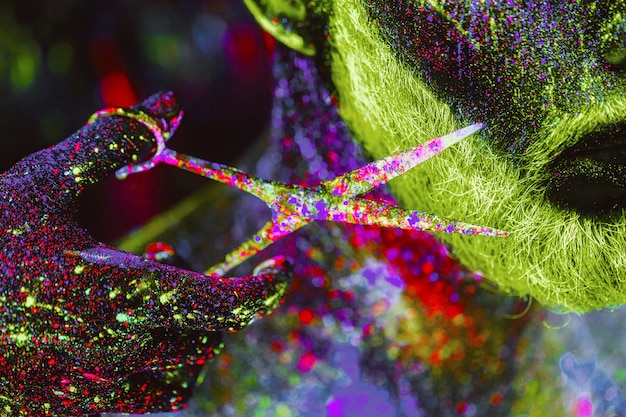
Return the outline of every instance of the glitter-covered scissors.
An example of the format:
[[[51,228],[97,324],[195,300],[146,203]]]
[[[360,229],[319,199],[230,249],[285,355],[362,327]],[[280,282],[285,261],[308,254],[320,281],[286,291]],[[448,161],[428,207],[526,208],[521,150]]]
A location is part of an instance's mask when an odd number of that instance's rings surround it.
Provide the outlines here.
[[[451,221],[418,211],[412,211],[360,197],[377,187],[404,173],[482,128],[483,124],[477,123],[425,143],[376,161],[312,187],[263,180],[228,166],[181,154],[167,147],[165,143],[171,136],[163,134],[163,128],[151,117],[144,113],[118,108],[108,108],[95,112],[90,121],[102,116],[118,115],[136,119],[150,129],[156,138],[157,146],[155,154],[147,161],[126,166],[116,172],[119,179],[131,174],[148,170],[160,163],[165,163],[246,191],[264,201],[272,211],[272,218],[256,234],[227,255],[224,261],[207,269],[206,274],[221,276],[278,240],[316,220],[426,231],[500,237],[506,237],[509,233],[494,228],[474,225],[458,221]]]

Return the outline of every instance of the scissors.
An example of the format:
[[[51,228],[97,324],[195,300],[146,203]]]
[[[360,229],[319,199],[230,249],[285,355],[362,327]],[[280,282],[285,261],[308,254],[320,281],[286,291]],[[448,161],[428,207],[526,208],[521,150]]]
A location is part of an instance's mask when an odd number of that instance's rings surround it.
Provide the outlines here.
[[[182,154],[167,147],[166,143],[177,126],[165,133],[162,127],[150,116],[144,113],[121,108],[106,108],[97,112],[90,118],[89,123],[100,117],[115,115],[133,118],[146,126],[156,138],[157,148],[153,156],[145,162],[130,164],[116,172],[117,177],[122,179],[131,174],[148,170],[161,163],[173,166],[242,190],[259,198],[271,209],[272,217],[259,231],[228,254],[223,261],[207,269],[206,275],[223,276],[235,267],[277,241],[314,221],[325,221],[425,231],[496,237],[507,237],[508,232],[497,229],[454,220],[448,220],[416,210],[408,210],[392,205],[367,199],[364,195],[383,184],[424,162],[484,127],[480,122],[387,157],[377,160],[357,169],[310,187],[261,179],[229,166]]]

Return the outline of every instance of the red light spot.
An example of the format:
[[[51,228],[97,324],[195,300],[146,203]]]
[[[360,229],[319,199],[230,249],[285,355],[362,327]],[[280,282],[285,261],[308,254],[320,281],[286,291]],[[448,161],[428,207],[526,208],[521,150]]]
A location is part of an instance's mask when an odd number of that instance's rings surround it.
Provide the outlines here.
[[[426,262],[422,264],[422,269],[423,273],[428,274],[432,273],[434,270],[434,266],[433,264],[429,262]]]
[[[499,392],[495,392],[497,393],[493,393],[490,398],[490,404],[495,406],[501,404],[503,400],[503,394]]]
[[[273,341],[272,341],[270,345],[270,348],[272,351],[277,353],[282,351],[283,350],[285,345],[284,344],[281,340],[277,339]]]
[[[434,350],[430,356],[430,364],[434,366],[442,365],[441,364],[442,362],[439,351],[438,350]]]
[[[299,319],[301,323],[306,325],[310,324],[313,320],[314,319],[314,315],[312,311],[308,309],[304,309],[299,312]]]
[[[230,27],[224,37],[223,44],[223,49],[231,65],[233,70],[248,79],[254,78],[263,62],[264,50],[267,46],[264,39],[259,36],[255,27],[244,24],[238,24]]]
[[[338,163],[340,158],[339,157],[338,153],[334,151],[330,151],[327,155],[328,159],[333,163]]]
[[[100,92],[102,100],[105,106],[110,107],[129,107],[137,103],[138,100],[130,82],[126,74],[120,70],[113,70],[103,75],[100,84]]]
[[[273,54],[275,47],[275,38],[267,32],[266,31],[262,31],[262,37],[266,52],[269,57]]]
[[[297,367],[302,372],[309,372],[313,367],[317,361],[316,357],[313,353],[309,352],[304,354],[300,357]]]
[[[464,401],[462,401],[456,404],[455,410],[457,414],[461,414],[465,413],[468,409],[468,403]]]

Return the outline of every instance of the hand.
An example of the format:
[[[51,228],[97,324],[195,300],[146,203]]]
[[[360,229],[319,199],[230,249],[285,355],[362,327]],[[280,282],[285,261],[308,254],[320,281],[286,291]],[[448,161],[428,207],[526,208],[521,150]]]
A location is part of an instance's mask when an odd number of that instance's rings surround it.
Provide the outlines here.
[[[78,195],[83,188],[100,180],[120,168],[154,152],[155,140],[151,131],[136,118],[112,115],[100,117],[57,145],[28,156],[0,176],[0,415],[81,415],[108,412],[136,413],[179,409],[188,398],[204,362],[212,357],[220,346],[220,331],[237,331],[277,306],[288,285],[289,267],[283,259],[270,260],[256,275],[242,278],[222,278],[180,269],[117,250],[96,240],[76,223]],[[153,96],[128,111],[137,114],[144,113],[161,124],[164,136],[170,137],[180,121],[182,112],[171,92]]]

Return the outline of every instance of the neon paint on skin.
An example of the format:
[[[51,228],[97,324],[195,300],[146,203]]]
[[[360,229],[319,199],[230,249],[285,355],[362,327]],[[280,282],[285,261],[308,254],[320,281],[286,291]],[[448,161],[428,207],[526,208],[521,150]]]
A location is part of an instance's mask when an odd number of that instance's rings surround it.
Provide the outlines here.
[[[208,269],[207,274],[221,276],[278,240],[316,220],[424,231],[500,237],[506,237],[509,233],[494,228],[479,226],[457,221],[451,221],[418,211],[408,211],[394,206],[365,199],[360,196],[401,175],[482,128],[482,124],[475,124],[379,160],[313,187],[306,187],[263,180],[245,173],[234,168],[181,154],[166,147],[164,135],[160,133],[160,127],[145,115],[116,108],[102,110],[94,114],[90,121],[102,116],[117,115],[136,119],[153,131],[158,144],[156,153],[149,161],[129,166],[118,171],[117,176],[122,179],[129,174],[145,171],[163,163],[203,176],[250,193],[265,202],[272,211],[272,218],[252,237],[226,256],[225,261]]]
[[[204,365],[222,349],[221,332],[239,330],[277,307],[290,282],[291,266],[283,257],[272,258],[258,267],[253,276],[228,278],[212,277],[150,260],[109,246],[94,239],[77,221],[78,198],[82,190],[132,162],[156,145],[153,135],[140,118],[111,116],[98,118],[58,144],[28,156],[0,175],[0,414],[14,416],[81,416],[107,412],[140,413],[181,409],[191,396],[194,384]],[[147,115],[150,123],[159,123],[164,138],[169,137],[180,121],[180,105],[172,93],[158,93],[126,111]]]

